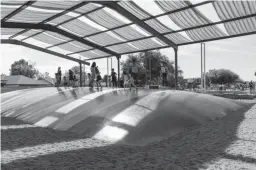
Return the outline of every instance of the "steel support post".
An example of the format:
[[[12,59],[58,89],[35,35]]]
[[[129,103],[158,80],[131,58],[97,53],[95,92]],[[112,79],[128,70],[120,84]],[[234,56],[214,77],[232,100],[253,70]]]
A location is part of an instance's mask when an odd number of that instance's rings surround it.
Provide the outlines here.
[[[121,56],[116,56],[117,60],[117,64],[118,68],[117,66],[118,72],[118,87],[120,87],[120,60]]]
[[[206,92],[206,77],[205,68],[206,70],[205,61],[205,43],[201,43],[201,92],[207,93]]]
[[[206,93],[206,55],[205,52],[206,54],[205,49],[205,43],[203,43],[204,45],[204,93]]]
[[[107,56],[106,60],[107,58],[107,77],[106,84],[108,88],[109,85],[109,77],[108,79],[109,75],[109,58]]]
[[[201,93],[203,90],[203,43],[201,43]]]
[[[82,63],[81,62],[79,63],[80,67],[80,87],[82,87]]]
[[[178,87],[178,49],[174,48],[175,56],[175,88],[177,91]]]

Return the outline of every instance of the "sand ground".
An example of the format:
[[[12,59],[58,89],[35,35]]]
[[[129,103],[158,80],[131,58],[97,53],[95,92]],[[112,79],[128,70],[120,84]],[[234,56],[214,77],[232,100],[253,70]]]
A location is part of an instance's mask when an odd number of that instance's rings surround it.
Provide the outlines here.
[[[2,118],[2,123],[1,127],[2,137],[1,153],[2,169],[118,169],[170,169],[177,170],[182,169],[186,170],[201,169],[219,169],[228,170],[245,169],[256,170],[256,104],[254,104],[251,109],[238,112],[218,120],[212,121],[199,127],[194,127],[187,129],[183,132],[168,139],[157,142],[144,146],[115,145],[102,141],[85,137],[74,133],[57,131],[47,128],[41,128],[30,125],[27,125],[20,121],[10,118]],[[251,103],[256,103],[254,99]]]

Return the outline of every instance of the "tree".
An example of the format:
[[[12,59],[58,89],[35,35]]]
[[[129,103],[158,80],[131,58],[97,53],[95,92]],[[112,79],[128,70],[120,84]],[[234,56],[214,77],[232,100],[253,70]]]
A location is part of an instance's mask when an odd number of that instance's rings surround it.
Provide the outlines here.
[[[149,63],[151,60],[151,77],[153,81],[158,82],[159,82],[159,79],[161,67],[161,63],[165,63],[165,64],[168,68],[168,76],[167,80],[168,80],[170,85],[172,84],[169,82],[175,82],[173,73],[175,72],[174,63],[174,62],[169,60],[168,57],[162,54],[161,53],[161,52],[157,50],[158,51],[152,51],[142,52],[135,55],[128,55],[128,57],[125,61],[121,62],[121,66],[122,70],[126,70],[127,71],[131,70],[133,63],[134,63],[139,67],[139,71],[138,80],[141,81],[145,81],[147,77],[148,78],[150,77],[150,73],[149,68],[150,70],[150,63]],[[179,74],[181,74],[182,76],[183,71],[179,69]]]
[[[49,73],[48,72],[42,73],[39,72],[36,77],[39,79],[40,78],[50,78]]]
[[[11,75],[22,75],[28,77],[33,78],[37,77],[39,73],[37,69],[35,67],[36,64],[31,62],[31,61],[29,62],[23,59],[18,60],[20,61],[16,61],[11,65],[10,74]]]
[[[108,81],[108,77],[109,76],[105,75],[103,77],[103,82],[107,82]]]
[[[80,74],[80,67],[78,66],[74,66],[70,69],[72,70],[74,74]]]
[[[207,74],[207,76],[209,79],[211,83],[216,84],[222,84],[233,83],[238,80],[239,80],[239,76],[235,73],[230,70],[226,69],[219,69],[217,70],[213,69],[215,70],[210,70]]]
[[[2,73],[1,76],[2,77],[6,77],[6,74]]]

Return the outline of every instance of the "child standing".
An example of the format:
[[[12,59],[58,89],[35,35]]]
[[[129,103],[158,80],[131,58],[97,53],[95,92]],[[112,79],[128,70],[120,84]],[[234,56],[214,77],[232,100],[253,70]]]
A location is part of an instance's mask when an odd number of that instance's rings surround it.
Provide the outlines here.
[[[102,78],[99,71],[98,66],[95,68],[96,78],[96,82],[97,88],[100,86],[102,90],[102,87],[101,82]]]
[[[90,85],[91,75],[90,73],[87,74],[88,78],[88,85]]]
[[[116,87],[117,89],[117,77],[116,76],[117,74],[114,70],[113,68],[111,71],[112,80],[113,88],[115,88]]]
[[[137,89],[137,86],[135,85],[133,76],[130,74],[129,76],[130,80],[129,78],[130,91],[131,90],[131,86],[132,86]]]
[[[68,82],[66,76],[64,76],[64,87],[67,87],[68,86]]]
[[[124,79],[124,89],[128,89],[129,85],[129,76],[127,72],[125,71],[123,71]]]
[[[74,75],[73,78],[74,83],[73,84],[73,88],[78,87],[78,80],[76,79],[76,75]]]

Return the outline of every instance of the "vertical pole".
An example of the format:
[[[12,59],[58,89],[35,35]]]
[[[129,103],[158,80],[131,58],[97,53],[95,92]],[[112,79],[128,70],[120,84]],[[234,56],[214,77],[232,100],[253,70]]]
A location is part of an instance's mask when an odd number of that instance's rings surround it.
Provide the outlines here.
[[[120,60],[121,56],[117,56],[118,72],[118,87],[120,87]]]
[[[110,74],[111,72],[113,67],[112,66],[112,57],[111,58],[110,57],[111,61],[110,65],[111,64]],[[113,84],[112,85],[113,87]]]
[[[177,91],[178,87],[178,56],[177,52],[178,54],[178,49],[174,48],[175,56],[175,88]]]
[[[111,71],[112,69],[112,56],[111,58]]]
[[[80,67],[80,87],[82,87],[82,63],[81,62],[79,63]]]
[[[205,51],[205,43],[203,43],[204,46],[204,93],[206,93],[206,72],[205,74],[206,70],[206,64],[205,66],[206,61],[205,60],[206,60]]]
[[[83,75],[84,73],[83,78],[84,76],[83,83],[83,87],[85,87],[85,80],[86,76],[85,69],[85,64],[83,64]]]
[[[201,94],[203,90],[203,43],[201,43]]]
[[[151,56],[149,58],[149,66],[150,80],[150,84],[151,86],[152,76],[152,65],[151,67],[152,63]]]
[[[108,79],[109,73],[109,60],[107,56],[107,88],[109,84],[109,77]]]

